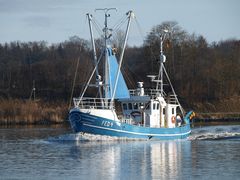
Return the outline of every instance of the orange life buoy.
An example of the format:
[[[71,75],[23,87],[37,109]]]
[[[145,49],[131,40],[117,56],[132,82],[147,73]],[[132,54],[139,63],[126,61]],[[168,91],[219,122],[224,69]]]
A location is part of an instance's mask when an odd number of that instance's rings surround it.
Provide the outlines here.
[[[171,117],[171,122],[174,123],[176,122],[176,117],[174,116]]]

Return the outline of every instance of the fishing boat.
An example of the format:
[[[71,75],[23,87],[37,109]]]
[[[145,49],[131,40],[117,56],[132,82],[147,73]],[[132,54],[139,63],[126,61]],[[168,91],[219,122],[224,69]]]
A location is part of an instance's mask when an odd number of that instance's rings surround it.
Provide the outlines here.
[[[163,50],[163,44],[168,31],[164,30],[163,34],[160,36],[159,71],[157,75],[148,75],[149,79],[154,86],[149,89],[145,89],[143,82],[136,82],[136,89],[129,89],[126,83],[123,75],[121,71],[122,64],[130,27],[131,21],[134,17],[134,13],[130,11],[126,13],[127,23],[122,50],[118,62],[116,57],[115,48],[111,46],[109,39],[111,38],[112,33],[112,29],[108,28],[108,19],[110,16],[109,11],[116,9],[114,8],[96,9],[103,10],[105,14],[104,26],[103,31],[104,47],[101,54],[97,57],[95,42],[93,35],[92,24],[93,15],[87,14],[89,25],[93,54],[93,60],[94,68],[79,98],[73,98],[74,107],[70,109],[69,116],[69,120],[72,128],[75,133],[84,133],[96,135],[120,137],[121,138],[154,139],[160,140],[177,139],[187,138],[191,132],[190,121],[194,115],[193,111],[186,113],[180,104],[164,65],[166,61],[166,57]],[[85,94],[90,87],[96,87],[96,95],[86,98]],[[165,94],[164,88],[166,80],[169,83],[172,90],[172,94]],[[100,61],[103,61],[103,69],[102,76],[98,66]],[[94,80],[94,83],[90,83]]]

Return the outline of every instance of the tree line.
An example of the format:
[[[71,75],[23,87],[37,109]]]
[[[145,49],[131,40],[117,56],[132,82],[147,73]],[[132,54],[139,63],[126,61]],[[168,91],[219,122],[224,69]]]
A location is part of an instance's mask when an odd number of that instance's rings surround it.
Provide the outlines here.
[[[165,65],[177,94],[183,104],[187,104],[217,101],[227,98],[236,96],[240,97],[240,40],[234,39],[216,42],[209,44],[203,36],[187,33],[175,22],[165,22],[152,28],[151,32],[147,36],[141,46],[135,47],[128,46],[126,50],[124,58],[125,60],[122,69],[128,85],[131,89],[136,85],[135,81],[144,81],[147,88],[152,85],[146,75],[158,73],[159,43],[159,36],[165,27],[171,30],[167,36],[164,45],[165,54],[167,58]],[[60,100],[69,101],[73,84],[74,74],[78,67],[76,81],[74,88],[74,96],[78,96],[82,90],[83,86],[90,75],[90,70],[93,66],[91,46],[90,41],[74,36],[61,43],[48,45],[48,42],[13,42],[0,44],[0,98],[21,98],[26,99],[30,98],[33,88],[35,88],[36,97],[48,101]],[[100,46],[97,44],[98,55]],[[100,40],[96,40],[99,44]],[[79,60],[79,66],[77,66]]]

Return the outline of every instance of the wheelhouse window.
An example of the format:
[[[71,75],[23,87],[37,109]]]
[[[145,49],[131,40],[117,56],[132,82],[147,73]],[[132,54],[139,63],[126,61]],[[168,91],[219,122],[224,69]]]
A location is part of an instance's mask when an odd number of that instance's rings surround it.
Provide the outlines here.
[[[159,110],[159,103],[157,103],[157,110]]]
[[[132,110],[132,103],[128,103],[128,109],[131,110]]]
[[[165,115],[165,108],[163,108],[163,115]]]
[[[156,108],[156,104],[154,102],[153,104],[153,110],[157,109]]]
[[[149,102],[146,106],[146,109],[149,110],[151,106],[151,104]]]
[[[127,104],[125,103],[123,103],[123,110],[127,110]]]
[[[133,107],[134,105],[134,109],[138,109],[138,103],[134,103]]]
[[[175,112],[173,107],[172,110],[172,114],[176,114],[173,112]]]

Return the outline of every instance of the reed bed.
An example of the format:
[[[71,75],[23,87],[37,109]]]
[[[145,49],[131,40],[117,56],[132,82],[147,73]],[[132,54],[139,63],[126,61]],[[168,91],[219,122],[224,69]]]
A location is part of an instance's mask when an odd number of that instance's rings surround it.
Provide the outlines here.
[[[240,119],[240,96],[234,96],[227,98],[223,99],[213,102],[198,103],[194,104],[194,110],[196,113],[198,118],[207,119],[205,118],[216,119],[222,119],[233,118]]]
[[[67,112],[67,104],[63,102],[57,102],[53,103],[49,102],[46,102],[42,100],[33,101],[16,99],[12,99],[8,100],[4,99],[0,99],[0,123],[1,125],[32,124],[58,124],[66,122],[68,110]]]
[[[36,100],[34,101],[18,99],[0,99],[0,125],[23,125],[46,124],[61,124],[67,122],[68,110],[68,104],[62,101],[56,102],[47,102],[43,100]],[[193,109],[196,113],[196,118],[199,119],[232,119],[236,120],[240,119],[240,96],[235,96],[229,98],[214,102],[208,103],[210,102],[192,104]]]

